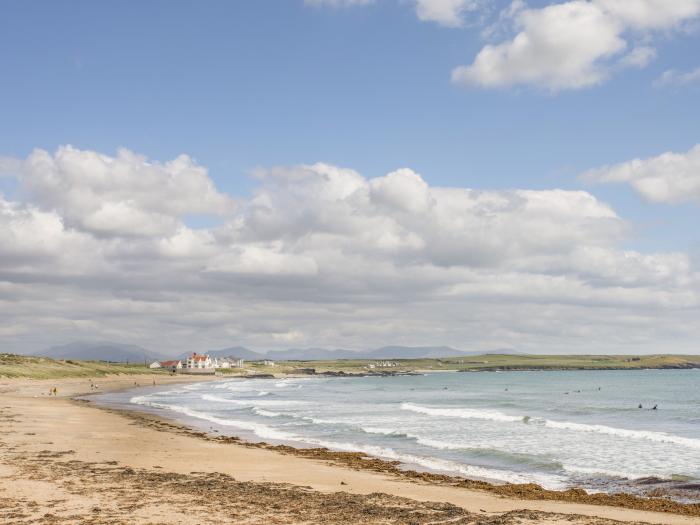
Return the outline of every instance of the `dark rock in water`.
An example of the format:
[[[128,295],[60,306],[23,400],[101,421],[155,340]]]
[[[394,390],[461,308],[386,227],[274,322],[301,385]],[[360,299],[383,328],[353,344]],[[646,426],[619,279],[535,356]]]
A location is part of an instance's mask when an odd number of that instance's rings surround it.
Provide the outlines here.
[[[272,374],[253,374],[244,376],[243,377],[247,379],[275,379],[275,376]]]
[[[639,485],[653,485],[658,484],[667,483],[671,482],[671,480],[659,478],[654,476],[640,478],[635,480],[635,483]]]
[[[681,484],[676,486],[677,489],[688,490],[695,490],[700,491],[700,483],[688,483],[684,484]]]

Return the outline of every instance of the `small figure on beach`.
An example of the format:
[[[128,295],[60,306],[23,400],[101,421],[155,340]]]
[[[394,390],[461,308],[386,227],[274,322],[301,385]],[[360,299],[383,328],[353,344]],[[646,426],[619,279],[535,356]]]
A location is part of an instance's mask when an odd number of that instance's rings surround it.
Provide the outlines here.
[[[53,395],[56,396],[57,396],[57,389],[55,386],[53,389]]]
[[[639,409],[642,409],[643,407],[644,406],[640,403],[638,406]]]
[[[657,410],[658,405],[656,404],[655,404],[652,409],[653,410]]]

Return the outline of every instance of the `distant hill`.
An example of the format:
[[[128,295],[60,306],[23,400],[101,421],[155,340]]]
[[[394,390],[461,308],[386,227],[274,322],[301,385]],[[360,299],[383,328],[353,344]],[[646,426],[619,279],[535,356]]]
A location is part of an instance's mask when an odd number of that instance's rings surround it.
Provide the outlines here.
[[[135,362],[162,360],[164,356],[136,345],[132,345],[108,342],[74,342],[69,344],[54,346],[34,353],[31,355],[49,357],[55,359],[70,359],[90,361]]]
[[[393,345],[369,350],[356,351],[344,349],[304,348],[294,348],[283,350],[273,350],[266,353],[254,351],[242,346],[236,346],[215,350],[202,350],[198,352],[213,357],[236,357],[251,361],[269,359],[281,361],[288,360],[328,360],[351,359],[412,359],[457,357],[481,354],[485,352],[466,352],[447,346],[420,346],[414,347]],[[117,362],[137,362],[170,359],[185,359],[192,354],[192,350],[176,355],[165,355],[145,349],[140,346],[109,342],[75,342],[65,345],[55,346],[31,354],[58,359],[98,360]],[[507,354],[518,353],[511,350],[501,350],[490,353]]]
[[[387,346],[372,351],[368,354],[371,358],[386,359],[407,359],[430,358],[456,357],[469,355],[469,353],[446,346],[430,347],[415,347],[393,346]]]
[[[339,349],[331,350],[320,348],[308,348],[304,349],[294,348],[292,349],[269,351],[265,354],[267,359],[280,360],[326,360],[349,359],[356,359],[362,357],[357,357],[358,353],[353,351]]]
[[[472,354],[445,346],[427,347],[385,346],[381,348],[365,351],[355,351],[339,349],[331,350],[317,348],[299,349],[293,349],[278,351],[271,351],[266,354],[266,358],[278,360],[326,360],[349,359],[408,359],[453,357],[466,356]]]

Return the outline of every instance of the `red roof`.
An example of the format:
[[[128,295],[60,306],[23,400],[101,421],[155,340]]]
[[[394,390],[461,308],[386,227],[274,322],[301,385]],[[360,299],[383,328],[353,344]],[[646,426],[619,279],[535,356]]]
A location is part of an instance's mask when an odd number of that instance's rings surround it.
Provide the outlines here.
[[[181,361],[173,360],[169,360],[171,361],[166,361],[160,362],[160,365],[164,367],[175,366]]]
[[[207,356],[198,355],[194,355],[192,359],[196,361],[206,361],[207,357]]]

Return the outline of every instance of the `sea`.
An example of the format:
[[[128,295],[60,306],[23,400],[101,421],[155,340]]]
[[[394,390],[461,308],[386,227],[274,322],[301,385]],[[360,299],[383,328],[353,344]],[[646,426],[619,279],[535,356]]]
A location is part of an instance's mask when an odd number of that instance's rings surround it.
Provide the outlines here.
[[[548,489],[582,488],[589,491],[663,495],[685,502],[700,502],[700,370],[628,370],[624,371],[521,371],[450,373],[380,377],[321,377],[270,379],[231,378],[213,382],[139,389],[102,395],[98,402],[128,406],[161,414],[218,435],[233,435],[249,440],[305,447],[324,447],[340,451],[357,451],[380,458],[399,461],[406,469],[430,471],[499,483],[536,483]]]

